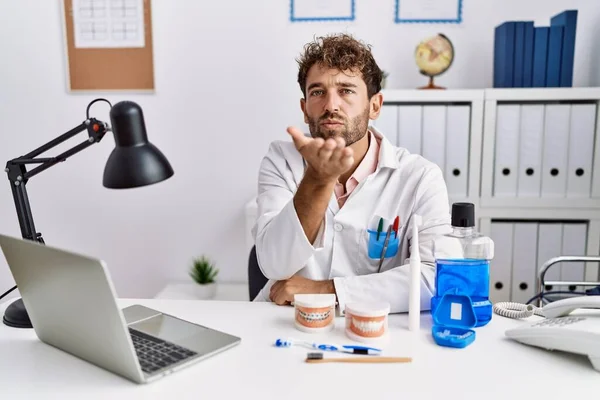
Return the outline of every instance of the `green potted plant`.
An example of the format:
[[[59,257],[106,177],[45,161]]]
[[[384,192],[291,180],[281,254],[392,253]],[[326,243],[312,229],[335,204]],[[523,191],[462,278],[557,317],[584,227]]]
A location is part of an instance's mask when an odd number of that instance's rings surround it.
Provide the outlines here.
[[[203,299],[212,299],[216,294],[217,284],[215,279],[219,271],[211,260],[204,255],[193,260],[190,272],[191,278],[196,282],[195,291],[198,298]]]

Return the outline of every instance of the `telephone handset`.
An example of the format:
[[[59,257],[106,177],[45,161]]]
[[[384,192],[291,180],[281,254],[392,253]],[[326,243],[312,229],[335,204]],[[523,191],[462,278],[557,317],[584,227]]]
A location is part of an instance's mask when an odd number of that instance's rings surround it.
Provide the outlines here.
[[[494,306],[494,310],[497,314],[507,316],[511,318],[523,318],[524,313],[531,313],[545,318],[536,322],[510,329],[504,333],[507,337],[521,343],[550,350],[555,350],[584,355],[588,356],[594,369],[600,371],[600,296],[579,296],[556,301],[540,308],[529,305],[519,305],[515,303],[498,303]],[[574,311],[581,309],[599,309],[599,312],[570,314]],[[522,313],[515,317],[513,313]]]

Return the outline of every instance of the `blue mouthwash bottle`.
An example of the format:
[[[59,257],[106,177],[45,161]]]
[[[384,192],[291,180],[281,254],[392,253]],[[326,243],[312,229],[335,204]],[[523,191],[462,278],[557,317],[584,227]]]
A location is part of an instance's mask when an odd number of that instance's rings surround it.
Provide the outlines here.
[[[436,264],[435,295],[431,300],[431,312],[434,316],[436,309],[444,294],[456,294],[469,296],[477,319],[476,327],[486,325],[492,318],[492,305],[489,299],[489,266],[494,254],[494,243],[490,238],[475,231],[475,224],[474,205],[470,203],[453,203],[452,208],[451,224],[453,229],[451,233],[436,238],[434,242],[434,255]]]

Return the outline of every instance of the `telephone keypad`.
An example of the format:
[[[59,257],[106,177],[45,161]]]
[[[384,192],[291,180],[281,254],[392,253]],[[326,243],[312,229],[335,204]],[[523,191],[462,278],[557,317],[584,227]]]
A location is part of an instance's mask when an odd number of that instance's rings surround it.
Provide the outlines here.
[[[587,319],[584,317],[558,317],[554,318],[546,319],[537,323],[533,324],[532,327],[561,327],[582,321]]]

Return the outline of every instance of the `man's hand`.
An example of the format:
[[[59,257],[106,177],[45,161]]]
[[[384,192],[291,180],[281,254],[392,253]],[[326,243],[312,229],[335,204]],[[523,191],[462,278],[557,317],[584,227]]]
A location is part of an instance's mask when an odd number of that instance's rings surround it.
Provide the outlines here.
[[[270,293],[270,300],[279,305],[288,305],[292,303],[295,294],[335,294],[335,288],[332,280],[318,281],[311,280],[300,276],[294,276],[289,279],[281,281],[277,281],[271,288]]]
[[[345,147],[345,142],[343,138],[338,137],[325,140],[321,138],[311,138],[307,137],[298,129],[294,127],[288,127],[287,131],[292,138],[296,148],[308,163],[308,168],[306,172],[313,179],[321,183],[335,183],[340,175],[348,171],[354,162],[353,151],[350,147]]]

